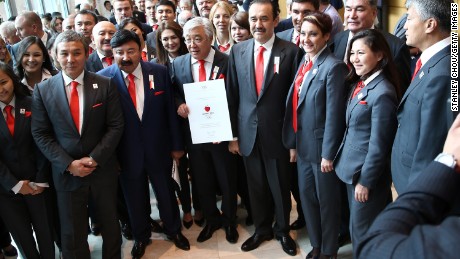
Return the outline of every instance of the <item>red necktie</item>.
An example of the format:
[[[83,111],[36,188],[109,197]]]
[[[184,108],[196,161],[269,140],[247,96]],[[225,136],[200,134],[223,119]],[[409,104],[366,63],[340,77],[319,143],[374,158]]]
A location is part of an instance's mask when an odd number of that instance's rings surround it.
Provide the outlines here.
[[[12,136],[14,136],[14,126],[15,120],[13,115],[12,112],[13,107],[10,105],[6,105],[8,106],[5,106],[4,110],[7,116],[6,117],[7,126]]]
[[[141,52],[142,56],[142,60],[145,62],[149,61],[148,60],[147,57],[147,53],[144,51]]]
[[[230,47],[230,43],[223,45],[219,45],[219,50],[222,52],[226,52]]]
[[[422,65],[421,58],[419,58],[416,63],[416,65],[413,76],[412,75],[412,80],[410,81],[413,81],[416,75],[420,69]]]
[[[207,81],[206,80],[206,75],[205,64],[205,60],[198,60],[199,64],[199,82]]]
[[[364,87],[365,86],[363,81],[359,81],[356,86],[355,88],[351,99],[353,99]]]
[[[311,69],[312,65],[312,61],[307,62],[309,63],[304,63],[301,70],[296,77],[293,92],[293,98],[292,102],[293,106],[292,109],[293,115],[292,113],[293,121],[293,126],[294,132],[297,132],[297,109],[299,96],[299,88],[303,81],[305,74]]]
[[[159,25],[157,24],[156,24],[152,26],[153,31],[156,31],[157,30]]]
[[[128,86],[128,91],[133,103],[135,108],[137,108],[136,99],[136,92],[134,79],[134,75],[132,74],[128,74],[129,85]]]
[[[79,122],[79,99],[77,87],[79,82],[73,81],[71,83],[71,87],[70,106],[70,110],[72,118],[77,129],[80,133],[80,129],[79,127],[80,123]]]
[[[300,37],[298,34],[296,37],[295,43],[298,47],[300,43]]]
[[[103,60],[104,61],[109,65],[107,66],[111,66],[113,62],[113,57],[104,57]]]
[[[93,52],[93,51],[92,47],[89,47],[89,54],[92,54]]]
[[[257,95],[259,95],[261,91],[264,77],[264,64],[263,53],[265,50],[266,49],[262,46],[261,45],[258,49],[258,52],[256,60],[256,68],[255,75],[256,85],[256,89]]]

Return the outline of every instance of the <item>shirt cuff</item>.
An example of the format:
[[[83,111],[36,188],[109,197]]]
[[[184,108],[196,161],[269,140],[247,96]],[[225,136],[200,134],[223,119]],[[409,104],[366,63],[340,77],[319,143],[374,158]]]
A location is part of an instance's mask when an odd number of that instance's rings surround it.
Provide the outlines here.
[[[23,181],[19,181],[11,190],[16,194],[18,194],[18,193],[22,187],[24,182]]]
[[[35,182],[36,186],[42,187],[46,187],[44,188],[49,187],[49,185],[46,181],[45,183],[36,183]]]

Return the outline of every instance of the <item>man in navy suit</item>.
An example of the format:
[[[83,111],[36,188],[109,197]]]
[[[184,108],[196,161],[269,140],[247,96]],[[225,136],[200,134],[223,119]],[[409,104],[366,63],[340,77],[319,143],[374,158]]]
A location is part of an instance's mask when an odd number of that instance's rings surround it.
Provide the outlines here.
[[[176,115],[170,77],[166,67],[141,61],[141,43],[139,38],[133,31],[121,30],[116,32],[111,41],[115,59],[117,66],[111,66],[98,72],[99,74],[113,78],[117,86],[125,119],[125,128],[118,149],[118,154],[121,171],[120,180],[127,205],[133,234],[135,241],[131,253],[134,258],[142,258],[146,247],[150,242],[151,230],[147,208],[145,204],[146,199],[145,184],[149,179],[155,193],[161,218],[164,224],[164,232],[169,239],[173,240],[177,247],[184,250],[190,250],[189,241],[181,234],[181,223],[178,206],[175,196],[171,178],[172,160],[178,160],[183,154],[183,147],[178,120]]]
[[[107,21],[101,21],[95,25],[93,29],[92,38],[96,48],[96,50],[91,54],[86,62],[85,68],[89,71],[95,73],[113,64],[113,55],[112,48],[110,44],[110,41],[116,31],[115,26],[111,23]]]
[[[454,113],[451,109],[450,68],[451,60],[450,55],[451,51],[450,34],[450,0],[435,1],[423,0],[411,0],[406,3],[408,17],[405,25],[407,41],[407,45],[419,48],[422,52],[419,68],[414,73],[412,81],[408,89],[402,98],[398,108],[398,128],[393,146],[391,162],[391,167],[393,182],[398,193],[404,192],[408,185],[420,175],[425,167],[429,164],[442,149],[442,144],[439,140],[444,139],[454,118]]]
[[[88,56],[88,47],[83,37],[74,31],[67,31],[60,34],[56,39],[55,57],[63,72],[37,85],[34,90],[32,106],[32,134],[37,145],[52,165],[52,173],[57,195],[59,215],[61,225],[62,253],[63,258],[75,258],[90,259],[90,254],[87,239],[88,216],[87,212],[88,200],[92,199],[96,207],[97,216],[104,219],[100,224],[103,241],[102,252],[103,258],[121,258],[121,240],[116,205],[118,169],[115,150],[123,132],[124,121],[118,94],[116,88],[110,79],[84,70],[85,62]]]
[[[203,242],[211,238],[214,232],[224,226],[227,242],[236,243],[238,239],[238,233],[236,229],[237,189],[236,191],[237,180],[236,175],[235,158],[228,151],[228,142],[195,144],[192,141],[188,116],[189,112],[199,112],[190,110],[186,103],[183,84],[224,78],[227,72],[228,64],[228,57],[212,48],[213,30],[209,20],[202,17],[197,17],[184,24],[184,35],[188,49],[190,53],[179,57],[173,61],[173,79],[176,92],[176,103],[178,115],[182,117],[183,132],[190,161],[190,167],[192,171],[200,203],[207,223],[205,227],[200,233],[197,239],[198,242]],[[222,214],[216,206],[216,182],[222,191]]]
[[[285,103],[290,86],[296,73],[300,51],[294,44],[282,40],[275,36],[274,29],[279,20],[279,11],[277,3],[267,0],[254,0],[249,9],[250,28],[254,38],[237,44],[233,46],[229,56],[228,91],[228,99],[233,133],[237,140],[230,142],[229,149],[232,153],[242,154],[246,168],[249,192],[255,227],[255,234],[245,241],[241,247],[244,252],[256,249],[262,242],[270,240],[275,236],[280,242],[284,251],[291,256],[296,254],[296,244],[289,234],[289,214],[291,209],[289,161],[289,152],[282,143],[282,130],[285,112]],[[277,221],[272,228],[273,218]]]
[[[460,184],[460,116],[457,116],[447,136],[442,153],[437,156],[434,161],[426,164],[420,176],[410,183],[404,192],[377,217],[363,239],[358,245],[356,258],[374,258],[378,259],[395,258],[457,258],[460,252],[460,248],[457,244],[460,237],[460,217],[447,214],[455,204]],[[450,5],[444,1],[439,1],[448,9]]]

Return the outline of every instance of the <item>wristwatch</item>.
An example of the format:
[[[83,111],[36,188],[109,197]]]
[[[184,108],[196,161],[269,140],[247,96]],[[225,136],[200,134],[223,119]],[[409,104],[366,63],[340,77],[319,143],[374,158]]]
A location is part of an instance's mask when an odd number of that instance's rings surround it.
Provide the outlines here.
[[[444,153],[440,153],[435,159],[435,161],[439,162],[451,168],[451,169],[455,169],[457,161],[453,155],[452,154]]]

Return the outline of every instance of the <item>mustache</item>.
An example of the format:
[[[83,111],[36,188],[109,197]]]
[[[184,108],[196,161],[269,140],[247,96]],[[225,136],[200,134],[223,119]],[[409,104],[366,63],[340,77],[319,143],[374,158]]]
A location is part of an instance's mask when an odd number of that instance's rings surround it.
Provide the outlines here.
[[[266,32],[266,29],[262,28],[256,28],[255,27],[254,32]]]
[[[133,62],[131,61],[126,61],[122,60],[120,64],[123,66],[128,66],[133,65]]]
[[[102,44],[110,44],[110,40],[106,40],[106,39],[102,41]]]

